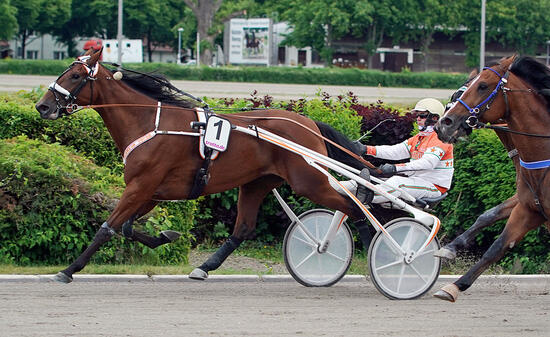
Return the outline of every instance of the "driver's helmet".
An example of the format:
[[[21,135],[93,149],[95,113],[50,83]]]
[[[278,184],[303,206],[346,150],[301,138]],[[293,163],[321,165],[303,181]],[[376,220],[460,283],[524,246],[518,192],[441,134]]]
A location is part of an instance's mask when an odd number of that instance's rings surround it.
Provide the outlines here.
[[[443,105],[439,100],[432,98],[425,98],[419,101],[418,101],[413,110],[413,111],[418,112],[428,112],[431,114],[441,117],[443,116],[445,111],[445,107]]]

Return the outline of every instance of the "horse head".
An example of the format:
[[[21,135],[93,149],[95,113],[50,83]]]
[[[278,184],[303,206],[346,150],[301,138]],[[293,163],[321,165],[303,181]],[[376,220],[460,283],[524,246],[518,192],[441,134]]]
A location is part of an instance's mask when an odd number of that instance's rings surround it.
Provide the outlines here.
[[[96,79],[100,69],[99,60],[103,49],[101,49],[94,53],[91,48],[87,53],[79,57],[53,82],[49,85],[48,90],[35,106],[42,118],[54,120],[64,115],[72,114],[78,105],[87,104],[91,104],[93,97],[93,93],[92,82]]]
[[[502,60],[496,65],[492,67],[486,67],[474,78],[469,83],[459,98],[449,106],[443,118],[436,124],[435,129],[440,139],[446,142],[456,142],[460,137],[468,135],[477,124],[478,120],[485,122],[494,122],[505,117],[507,109],[507,103],[504,97],[504,90],[509,74],[508,70],[515,58],[514,56]],[[503,91],[502,95],[499,91]]]

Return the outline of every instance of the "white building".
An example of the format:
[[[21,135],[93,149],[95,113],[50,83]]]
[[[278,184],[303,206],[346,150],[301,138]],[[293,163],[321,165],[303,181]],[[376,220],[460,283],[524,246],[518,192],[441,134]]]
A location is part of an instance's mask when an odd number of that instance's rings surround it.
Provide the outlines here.
[[[60,60],[68,57],[67,46],[64,44],[57,42],[50,34],[38,35],[31,34],[27,38],[25,50],[25,59],[38,59],[49,60],[56,59]],[[21,41],[15,39],[9,41],[9,47],[12,51],[13,58],[22,58],[22,48]]]

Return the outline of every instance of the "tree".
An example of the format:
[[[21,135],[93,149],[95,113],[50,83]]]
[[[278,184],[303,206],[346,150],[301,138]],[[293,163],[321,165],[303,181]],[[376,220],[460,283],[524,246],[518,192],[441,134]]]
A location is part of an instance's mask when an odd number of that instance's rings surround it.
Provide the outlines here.
[[[58,28],[62,26],[67,21],[70,16],[70,11],[72,0],[11,0],[13,5],[17,10],[16,16],[19,29],[18,32],[18,39],[21,44],[21,48],[22,58],[26,58],[26,54],[25,50],[30,34],[34,32],[45,34],[50,33],[55,36]]]
[[[11,0],[13,5],[17,10],[16,16],[19,29],[18,30],[18,40],[20,41],[21,47],[22,58],[26,58],[25,48],[26,46],[28,37],[35,27],[39,14],[40,5],[40,0]]]
[[[395,44],[411,38],[411,26],[410,17],[414,8],[415,1],[411,0],[378,0],[376,1],[357,1],[354,10],[352,31],[355,36],[364,38],[365,42],[363,47],[367,54],[367,67],[372,69],[373,63],[373,58],[377,50],[382,44],[385,37],[391,37]]]
[[[179,20],[183,17],[184,7],[178,6],[176,1],[168,0],[128,0],[125,8],[126,18],[126,22],[124,26],[124,30],[129,38],[145,38],[147,44],[148,60],[152,62],[152,54],[155,47],[166,44],[176,46],[177,33],[175,27]]]
[[[17,16],[16,18],[17,9],[10,4],[10,0],[0,0],[0,22],[2,23],[0,26],[0,39],[11,39],[13,35],[17,30],[18,27],[17,22]]]
[[[202,64],[210,65],[212,62],[212,51],[214,47],[214,42],[218,35],[222,33],[224,23],[232,18],[244,15],[246,14],[246,8],[254,5],[253,0],[235,0],[231,1],[215,0],[184,0],[184,3],[192,10],[197,22],[197,31],[199,34],[201,50],[200,60]]]
[[[356,1],[350,0],[332,1],[334,0],[294,0],[289,3],[289,7],[284,16],[289,22],[293,30],[288,35],[285,40],[285,44],[295,46],[301,48],[309,46],[318,51],[322,58],[326,64],[331,64],[333,52],[333,41],[342,37],[350,32],[353,13]]]
[[[444,32],[448,35],[456,34],[457,28],[461,25],[462,19],[462,9],[457,1],[450,2],[443,0],[418,0],[408,4],[409,10],[405,11],[403,18],[408,29],[402,36],[406,39],[410,39],[420,42],[420,49],[424,57],[424,71],[428,70],[429,59],[428,58],[430,45],[433,43],[433,36],[436,31]]]

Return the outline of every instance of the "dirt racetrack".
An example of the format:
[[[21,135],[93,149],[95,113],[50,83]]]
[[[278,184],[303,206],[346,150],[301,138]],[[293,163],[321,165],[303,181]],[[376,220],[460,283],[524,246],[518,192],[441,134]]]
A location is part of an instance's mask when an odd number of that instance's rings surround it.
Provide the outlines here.
[[[453,304],[433,298],[431,294],[442,285],[439,281],[430,293],[419,299],[410,301],[391,301],[382,296],[368,280],[339,283],[329,288],[306,288],[294,282],[216,282],[209,280],[205,282],[75,282],[67,285],[50,282],[0,282],[0,336],[286,336],[515,336],[548,336],[550,332],[550,284],[546,281],[542,283],[514,284],[498,280],[483,281],[476,284]]]

